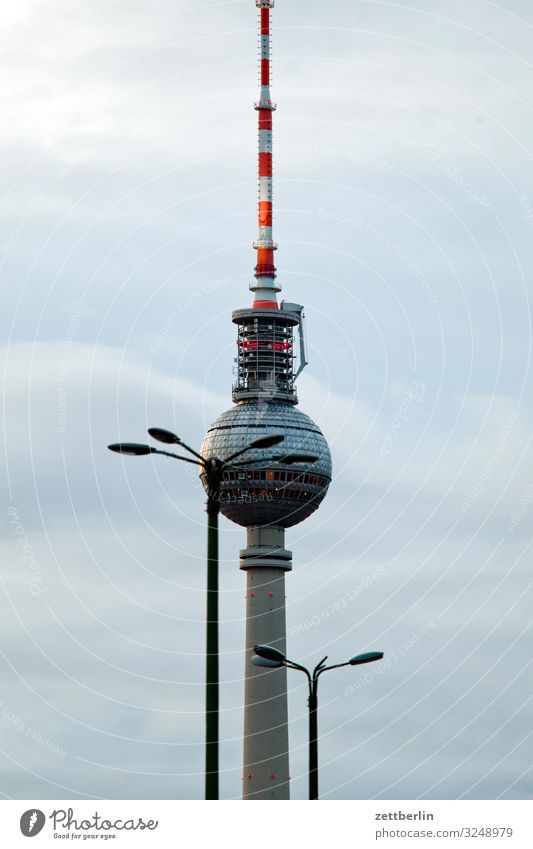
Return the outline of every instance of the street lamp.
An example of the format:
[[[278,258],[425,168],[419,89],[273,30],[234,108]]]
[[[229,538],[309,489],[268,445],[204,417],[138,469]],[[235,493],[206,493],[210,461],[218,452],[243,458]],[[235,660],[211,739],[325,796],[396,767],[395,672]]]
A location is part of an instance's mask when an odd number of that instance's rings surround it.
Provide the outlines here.
[[[206,458],[186,444],[176,434],[161,428],[151,428],[147,431],[153,438],[167,445],[177,445],[192,455],[195,459],[138,443],[117,443],[107,446],[111,451],[129,456],[142,456],[150,454],[158,454],[199,466],[206,478],[207,486],[207,599],[206,622],[206,740],[205,763],[205,799],[212,800],[219,799],[219,663],[218,624],[218,517],[220,510],[220,493],[224,470],[231,468],[241,468],[252,464],[274,461],[289,465],[300,463],[314,463],[318,458],[314,456],[292,453],[288,455],[233,462],[251,449],[266,449],[281,444],[285,436],[275,434],[259,438],[223,460],[217,457]]]
[[[384,657],[384,652],[368,652],[357,655],[345,662],[328,666],[324,665],[328,656],[324,657],[314,669],[312,673],[303,666],[290,660],[280,651],[274,647],[266,645],[253,646],[255,654],[252,658],[252,663],[257,666],[273,668],[278,668],[283,666],[304,672],[307,676],[309,689],[309,800],[318,800],[318,700],[317,696],[318,680],[323,672],[347,666],[355,666],[380,660]]]

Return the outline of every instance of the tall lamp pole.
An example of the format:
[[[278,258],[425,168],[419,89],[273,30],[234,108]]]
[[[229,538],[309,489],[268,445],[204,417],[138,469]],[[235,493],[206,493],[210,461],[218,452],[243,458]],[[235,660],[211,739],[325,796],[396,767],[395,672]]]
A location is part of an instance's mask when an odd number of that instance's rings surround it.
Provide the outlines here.
[[[139,443],[117,443],[107,446],[111,451],[130,456],[157,454],[199,466],[207,482],[207,593],[206,616],[206,716],[205,729],[206,737],[205,760],[205,799],[216,801],[219,797],[219,672],[218,609],[218,517],[220,510],[220,497],[223,474],[228,469],[239,469],[257,463],[258,459],[234,461],[251,449],[267,449],[280,444],[284,439],[284,435],[270,435],[256,440],[223,460],[217,457],[206,458],[186,444],[176,434],[161,428],[151,428],[147,431],[153,438],[165,444],[179,446],[192,455],[194,459]],[[311,462],[315,459],[293,453],[284,456],[260,458],[259,462],[274,461],[289,465],[304,462]]]
[[[303,666],[288,659],[281,651],[271,646],[262,645],[254,647],[255,656],[251,659],[255,665],[276,668],[283,666],[301,671],[307,676],[309,689],[308,705],[309,709],[309,800],[315,800],[319,799],[318,790],[318,682],[321,673],[346,666],[355,666],[380,660],[384,657],[384,652],[368,652],[354,656],[349,661],[325,667],[326,656],[317,665],[312,672]]]

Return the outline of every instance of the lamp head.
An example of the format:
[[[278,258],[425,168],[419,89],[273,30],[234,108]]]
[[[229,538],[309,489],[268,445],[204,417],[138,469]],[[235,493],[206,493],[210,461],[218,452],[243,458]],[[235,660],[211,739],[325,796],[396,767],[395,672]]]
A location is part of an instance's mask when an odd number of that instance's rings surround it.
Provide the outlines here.
[[[165,429],[159,428],[149,428],[148,431],[149,435],[156,440],[166,444],[181,444],[181,441],[179,437],[173,433]]]
[[[274,668],[279,668],[284,665],[282,661],[277,661],[254,655],[252,658],[252,664],[259,667]]]
[[[254,652],[259,658],[275,662],[280,665],[284,664],[286,659],[285,655],[280,651],[272,646],[264,645],[256,645],[254,648]]]
[[[140,456],[149,454],[154,452],[156,450],[147,445],[135,443],[117,443],[115,444],[108,445],[109,450],[118,453],[129,456]]]
[[[382,652],[368,652],[361,654],[355,656],[350,659],[349,664],[353,666],[381,660],[385,654]]]

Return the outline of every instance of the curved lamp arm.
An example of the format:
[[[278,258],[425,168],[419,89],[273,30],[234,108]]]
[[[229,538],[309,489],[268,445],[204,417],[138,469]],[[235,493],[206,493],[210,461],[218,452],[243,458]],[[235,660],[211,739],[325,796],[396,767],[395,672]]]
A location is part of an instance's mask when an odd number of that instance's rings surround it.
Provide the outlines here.
[[[204,462],[202,458],[199,460],[193,460],[187,457],[186,457],[162,450],[156,449],[152,449],[151,453],[163,455],[199,466],[199,465],[204,466]]]

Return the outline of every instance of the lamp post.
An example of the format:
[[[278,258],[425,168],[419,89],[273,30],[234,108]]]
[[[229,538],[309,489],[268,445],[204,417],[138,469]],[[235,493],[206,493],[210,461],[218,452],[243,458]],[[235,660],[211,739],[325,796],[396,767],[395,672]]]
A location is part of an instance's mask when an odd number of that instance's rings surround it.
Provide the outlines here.
[[[255,665],[276,668],[283,666],[304,672],[308,678],[309,694],[308,702],[309,710],[309,800],[315,800],[319,798],[318,793],[318,699],[317,695],[318,681],[321,674],[327,671],[347,666],[355,666],[380,660],[384,657],[384,652],[369,652],[357,655],[345,662],[328,666],[325,666],[326,656],[317,665],[312,672],[303,666],[290,660],[280,651],[273,646],[259,645],[254,647],[255,656],[251,659]]]
[[[284,439],[283,435],[270,435],[256,440],[223,460],[217,457],[206,458],[186,444],[173,432],[160,428],[151,428],[147,431],[153,438],[165,444],[179,446],[195,459],[138,443],[117,443],[107,446],[111,451],[129,456],[142,456],[150,454],[158,454],[199,466],[207,481],[207,594],[206,617],[206,738],[205,761],[205,799],[216,801],[219,797],[219,655],[218,632],[218,517],[220,510],[220,495],[223,473],[229,468],[241,468],[258,462],[257,459],[233,462],[251,449],[267,449],[280,444]],[[260,458],[260,462],[274,461],[289,465],[302,462],[314,462],[316,458],[293,453],[284,456]]]

